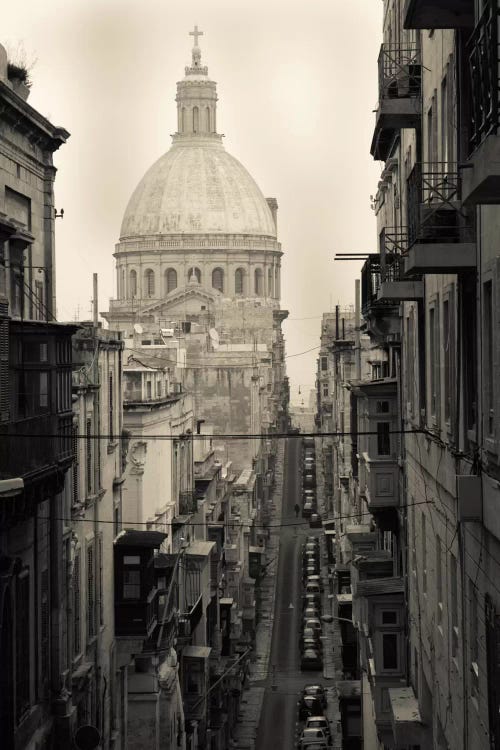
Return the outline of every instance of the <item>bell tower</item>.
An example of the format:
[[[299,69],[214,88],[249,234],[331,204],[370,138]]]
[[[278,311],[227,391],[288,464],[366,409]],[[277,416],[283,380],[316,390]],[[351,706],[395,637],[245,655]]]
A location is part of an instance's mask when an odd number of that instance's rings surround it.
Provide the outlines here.
[[[174,140],[185,137],[192,138],[198,136],[205,137],[214,137],[220,139],[216,129],[216,104],[217,100],[216,83],[208,78],[208,67],[201,64],[201,51],[198,45],[198,38],[203,34],[196,25],[190,35],[194,37],[194,45],[192,51],[192,61],[191,66],[186,66],[184,80],[177,82],[177,94],[176,98],[178,117],[178,131]]]

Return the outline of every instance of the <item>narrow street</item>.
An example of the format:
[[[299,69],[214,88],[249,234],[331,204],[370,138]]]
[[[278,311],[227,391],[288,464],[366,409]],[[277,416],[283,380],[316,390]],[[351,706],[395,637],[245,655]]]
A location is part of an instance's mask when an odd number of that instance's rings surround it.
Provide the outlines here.
[[[323,673],[313,671],[301,672],[299,647],[302,585],[301,574],[301,546],[306,536],[310,531],[308,525],[296,523],[294,505],[301,504],[301,482],[300,469],[302,458],[301,439],[287,439],[283,484],[282,526],[280,532],[280,548],[276,587],[273,631],[269,667],[256,745],[259,750],[276,750],[278,740],[280,748],[291,748],[295,746],[297,735],[297,702],[300,689],[307,683],[320,682],[324,684]]]

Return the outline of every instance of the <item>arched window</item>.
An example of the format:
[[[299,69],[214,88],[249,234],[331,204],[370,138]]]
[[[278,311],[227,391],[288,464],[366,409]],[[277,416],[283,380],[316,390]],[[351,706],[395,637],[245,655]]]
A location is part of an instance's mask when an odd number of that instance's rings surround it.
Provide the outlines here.
[[[215,268],[212,272],[212,287],[216,289],[221,292],[225,291],[224,290],[224,272],[222,268]]]
[[[275,270],[274,291],[275,292],[274,296],[279,299],[280,293],[280,286],[279,267],[276,267]]]
[[[126,296],[125,283],[125,269],[121,269],[120,276],[120,286],[119,295],[123,300]]]
[[[199,268],[195,267],[191,267],[188,272],[187,276],[188,280],[188,282],[195,280],[199,283],[201,283],[201,271]]]
[[[186,111],[185,107],[183,107],[181,113],[181,132],[184,133],[186,132]]]
[[[193,133],[198,133],[199,131],[199,110],[197,106],[196,105],[193,109]]]
[[[244,295],[244,269],[238,268],[235,272],[235,295]]]
[[[258,296],[262,296],[263,292],[263,274],[262,269],[258,268],[254,272],[254,293]]]
[[[165,293],[168,294],[172,291],[177,287],[177,272],[174,268],[170,268],[165,271]]]
[[[148,297],[154,297],[155,291],[155,279],[153,270],[147,268],[144,274],[144,283],[143,296]]]
[[[135,270],[131,270],[130,272],[129,279],[129,293],[131,297],[133,297],[137,296],[137,274]]]
[[[267,295],[270,297],[274,296],[273,295],[273,286],[272,282],[273,280],[272,269],[268,267],[267,286]]]
[[[206,128],[207,132],[211,133],[211,117],[210,108],[208,107],[206,107]]]

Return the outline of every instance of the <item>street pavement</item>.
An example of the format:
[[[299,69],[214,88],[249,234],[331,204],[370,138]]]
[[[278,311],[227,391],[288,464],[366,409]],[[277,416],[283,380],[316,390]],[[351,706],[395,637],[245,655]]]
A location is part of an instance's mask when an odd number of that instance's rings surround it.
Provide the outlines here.
[[[326,562],[326,551],[320,530],[311,530],[301,517],[297,521],[293,508],[297,501],[301,506],[301,482],[302,444],[300,439],[291,438],[286,441],[280,441],[275,492],[272,500],[271,535],[266,550],[267,575],[262,582],[262,612],[256,635],[256,646],[250,669],[248,689],[243,694],[232,747],[249,750],[272,750],[295,747],[303,727],[298,721],[297,704],[300,691],[305,684],[319,682],[327,688],[328,706],[326,713],[331,722],[334,749],[341,748],[340,727],[337,696],[334,681],[336,671],[335,659],[341,651],[339,645],[336,655],[332,643],[340,638],[335,624],[324,625],[324,672],[301,672],[300,667],[299,642],[302,601],[302,574],[301,565],[302,543],[308,534],[315,533],[320,536],[324,587],[323,613],[330,612],[328,568]],[[322,499],[321,446],[317,445],[318,498]]]

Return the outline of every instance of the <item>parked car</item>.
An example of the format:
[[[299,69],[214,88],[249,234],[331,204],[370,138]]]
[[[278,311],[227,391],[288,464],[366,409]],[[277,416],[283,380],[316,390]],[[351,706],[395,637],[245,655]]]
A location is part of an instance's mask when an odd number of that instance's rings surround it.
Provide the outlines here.
[[[308,578],[319,573],[319,565],[314,563],[308,563],[303,569],[303,579],[304,581]]]
[[[312,513],[310,517],[309,518],[309,524],[311,528],[321,528],[322,524],[322,520],[320,515],[316,513]]]
[[[318,617],[312,618],[308,617],[308,618],[303,617],[303,629],[307,629],[311,628],[319,634],[321,633],[322,629],[322,625],[321,621]]]
[[[319,538],[318,536],[313,534],[309,534],[306,538],[306,542],[305,540],[306,545],[309,544],[313,544],[317,547],[319,548],[320,544]]]
[[[311,552],[312,553],[319,554],[319,544],[316,542],[311,541],[307,541],[303,546],[303,553]]]
[[[313,744],[314,742],[319,743],[324,742],[328,745],[328,736],[324,730],[320,728],[310,728],[306,727],[303,731],[299,743],[299,747],[304,747],[300,743],[308,743]]]
[[[301,654],[306,650],[311,649],[316,650],[321,656],[323,649],[323,645],[321,641],[318,636],[308,636],[306,637],[302,637],[299,641],[299,650]]]
[[[304,594],[302,598],[303,610],[304,610],[311,606],[316,608],[321,611],[321,598],[319,594],[315,595],[316,594]]]
[[[327,702],[326,690],[323,685],[319,684],[308,684],[303,687],[302,694],[304,696],[313,696],[319,700],[323,708],[326,708]]]
[[[302,516],[305,518],[309,518],[316,509],[316,505],[310,501],[306,501],[303,506],[302,511]]]
[[[314,606],[309,606],[303,610],[303,618],[320,618],[320,611],[318,607]]]
[[[316,478],[314,473],[308,471],[308,472],[304,473],[303,478],[303,487],[306,488],[311,488],[316,487]]]
[[[323,667],[323,661],[321,656],[319,650],[315,649],[305,649],[301,657],[301,670],[321,670]]]
[[[322,713],[322,704],[320,699],[313,695],[301,695],[297,705],[298,705],[299,720],[304,721],[310,716],[316,716]]]
[[[311,576],[307,578],[307,583],[317,583],[319,587],[320,592],[323,592],[323,584],[321,578],[321,576],[316,574]]]
[[[317,594],[319,597],[321,594],[321,590],[319,584],[315,581],[311,581],[310,577],[306,582],[304,588],[304,593],[307,594]]]
[[[332,736],[331,732],[330,723],[328,719],[325,716],[320,715],[316,716],[311,716],[306,719],[306,729],[322,729],[325,733],[329,745],[333,744],[332,743]]]

